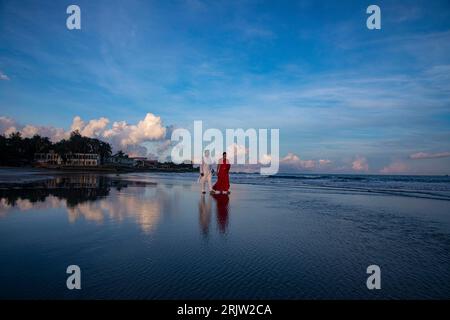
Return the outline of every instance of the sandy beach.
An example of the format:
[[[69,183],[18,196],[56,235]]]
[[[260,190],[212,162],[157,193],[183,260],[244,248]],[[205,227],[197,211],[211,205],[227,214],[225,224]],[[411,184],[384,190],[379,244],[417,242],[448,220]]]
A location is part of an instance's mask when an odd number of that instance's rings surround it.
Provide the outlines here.
[[[78,174],[31,180],[27,178],[41,175],[27,170],[21,177],[25,183],[15,189],[0,187],[0,249],[2,265],[0,269],[1,298],[72,298],[221,299],[229,298],[268,299],[290,299],[397,298],[416,299],[449,297],[450,263],[450,218],[448,201],[371,192],[287,184],[267,185],[234,183],[231,196],[201,196],[193,174],[132,174],[103,176]],[[76,263],[83,271],[83,290],[76,292],[65,289],[65,267]],[[381,266],[383,274],[383,290],[369,291],[366,287],[366,267],[372,264]],[[1,173],[2,182],[20,179],[12,170],[9,174]]]
[[[13,184],[21,184],[29,182],[40,181],[44,181],[53,178],[57,171],[46,170],[35,168],[27,168],[5,167],[0,167],[0,184],[4,185]]]

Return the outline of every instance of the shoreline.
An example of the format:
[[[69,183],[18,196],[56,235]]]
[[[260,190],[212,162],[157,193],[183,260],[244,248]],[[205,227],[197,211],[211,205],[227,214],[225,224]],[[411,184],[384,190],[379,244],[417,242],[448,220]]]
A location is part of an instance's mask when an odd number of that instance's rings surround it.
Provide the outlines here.
[[[407,298],[446,297],[449,289],[444,285],[449,276],[448,266],[448,237],[450,225],[447,203],[420,198],[408,199],[382,194],[334,191],[294,187],[290,184],[268,185],[233,184],[232,194],[220,197],[201,195],[199,186],[189,177],[173,174],[169,178],[152,175],[146,179],[140,175],[87,175],[78,181],[77,174],[55,172],[55,179],[64,174],[70,177],[41,187],[30,186],[24,189],[17,186],[0,190],[3,199],[0,231],[7,240],[1,248],[5,261],[2,283],[8,290],[8,297],[23,298],[41,298],[64,297],[65,289],[54,276],[66,261],[75,261],[84,267],[89,264],[83,298],[167,298],[272,298],[370,298],[372,293],[365,289],[365,267],[374,263],[388,269],[393,278],[383,290],[384,297]],[[36,261],[52,268],[46,274],[30,273],[26,267]],[[24,278],[34,283],[41,281],[49,285],[29,288]],[[19,176],[20,170],[0,170],[0,174],[10,171],[9,177]],[[43,170],[22,170],[35,177]],[[408,270],[410,277],[404,278],[404,270]],[[230,283],[223,289],[218,283]],[[417,259],[417,249],[423,254]],[[116,286],[111,290],[110,282]],[[105,275],[100,278],[91,275]]]
[[[171,170],[149,169],[144,169],[140,170],[133,167],[131,170],[105,170],[105,168],[81,168],[77,167],[59,168],[25,167],[12,167],[0,166],[0,186],[5,187],[12,185],[18,186],[22,184],[31,183],[53,179],[58,176],[69,174],[96,174],[100,175],[105,174],[116,174],[139,173],[153,172],[162,173],[179,173],[194,172],[196,171],[180,170]]]
[[[8,166],[0,165],[0,170],[10,169],[13,170],[40,170],[43,172],[47,172],[52,171],[64,173],[70,172],[79,173],[134,173],[143,172],[172,173],[193,173],[198,172],[199,168],[195,167],[192,169],[177,169],[147,168],[107,167],[57,167],[53,168],[49,167],[23,166]],[[328,173],[306,172],[279,172],[276,174],[269,177],[292,176],[296,176],[300,175],[309,176],[345,176],[378,177],[376,176],[385,177],[443,177],[450,177],[450,174],[435,175],[437,174],[383,174],[367,173],[363,174],[351,173]],[[243,175],[261,175],[258,171],[253,172],[235,171],[230,171],[230,174]]]
[[[437,180],[423,181],[418,182],[413,180],[424,176],[408,176],[412,179],[403,180],[400,176],[400,181],[390,180],[384,181],[383,185],[379,185],[379,179],[370,180],[371,175],[365,175],[358,179],[354,180],[345,175],[319,175],[323,178],[315,178],[293,176],[287,179],[276,175],[268,177],[274,179],[269,179],[242,175],[233,173],[233,185],[257,185],[263,187],[268,187],[273,190],[279,190],[286,187],[290,190],[300,189],[323,193],[353,194],[402,197],[443,201],[450,201],[449,187],[444,187],[448,179],[444,181]],[[0,189],[28,187],[37,183],[44,183],[48,180],[57,179],[61,177],[84,176],[100,176],[122,178],[129,176],[130,180],[150,179],[165,180],[166,174],[170,174],[170,179],[179,178],[183,181],[188,179],[191,185],[196,183],[194,178],[196,171],[168,171],[152,170],[114,171],[82,170],[78,168],[70,170],[61,170],[45,168],[25,167],[0,167]],[[416,183],[420,184],[418,189]]]

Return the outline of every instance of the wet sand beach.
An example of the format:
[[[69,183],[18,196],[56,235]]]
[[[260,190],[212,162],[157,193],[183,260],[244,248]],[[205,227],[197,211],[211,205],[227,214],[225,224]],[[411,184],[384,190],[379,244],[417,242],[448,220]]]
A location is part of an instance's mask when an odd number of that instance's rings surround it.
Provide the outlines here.
[[[39,299],[43,298],[80,299],[303,299],[396,299],[450,298],[450,202],[446,200],[448,182],[436,182],[436,192],[413,190],[408,194],[394,182],[383,182],[383,190],[390,187],[391,193],[366,190],[348,182],[349,188],[319,184],[317,179],[311,184],[273,180],[262,182],[259,178],[232,176],[232,192],[230,196],[202,196],[194,174],[135,174],[113,175],[79,174],[48,176],[43,179],[27,179],[40,174],[25,172],[18,178],[18,170],[8,175],[1,171],[2,183],[19,180],[23,183],[13,188],[2,186],[0,193],[0,298]],[[73,264],[79,265],[82,271],[82,290],[72,291],[66,289],[66,267]],[[367,266],[377,264],[382,269],[382,290],[371,290],[366,288]],[[426,196],[407,196],[420,193]]]

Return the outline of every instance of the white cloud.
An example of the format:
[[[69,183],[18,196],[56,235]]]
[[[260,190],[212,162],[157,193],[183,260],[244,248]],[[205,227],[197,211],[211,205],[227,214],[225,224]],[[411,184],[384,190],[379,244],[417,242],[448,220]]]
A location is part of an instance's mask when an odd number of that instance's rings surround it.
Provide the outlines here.
[[[327,159],[320,159],[319,161],[319,165],[321,166],[325,166],[328,165],[332,163],[332,161]]]
[[[405,173],[407,172],[409,168],[408,167],[405,163],[401,162],[394,162],[380,170],[380,173],[388,174],[392,174]]]
[[[296,163],[300,162],[300,157],[295,154],[291,152],[290,152],[283,158],[282,158],[281,162],[288,163]]]
[[[1,71],[0,72],[0,80],[4,80],[7,81],[11,79],[5,74]]]
[[[40,126],[28,125],[24,126],[18,123],[13,119],[6,117],[0,117],[0,134],[5,134],[3,135],[8,136],[12,133],[16,132],[20,132],[23,137],[29,138],[37,134],[43,136],[48,137],[55,142],[65,138],[68,138],[70,133],[61,128],[57,128],[50,126]]]
[[[232,156],[233,155],[237,157],[245,157],[248,153],[248,148],[245,147],[245,145],[241,145],[236,143],[232,143],[234,144],[229,145],[226,150],[228,158],[231,158]],[[218,158],[221,158],[222,156],[223,155],[218,155]]]
[[[119,145],[125,147],[129,145],[135,145],[143,142],[155,140],[160,140],[164,138],[166,133],[166,128],[162,124],[161,118],[149,113],[146,116],[143,120],[139,121],[137,125],[130,125],[123,121],[113,123],[112,128],[104,131],[102,136],[109,139]]]
[[[7,117],[1,116],[0,119],[0,133],[4,133],[8,128],[13,127],[16,125],[15,121],[12,119]]]
[[[108,129],[109,119],[102,117],[98,119],[93,119],[87,122],[83,121],[79,116],[74,117],[70,130],[67,131],[62,128],[57,128],[49,126],[20,125],[15,120],[5,117],[0,117],[0,134],[8,135],[13,132],[19,131],[23,137],[31,137],[36,134],[47,137],[54,142],[69,137],[71,131],[78,130],[81,135],[93,138],[98,138],[111,144],[114,151],[121,150],[135,156],[140,155],[146,155],[147,151],[146,147],[140,144],[150,141],[158,141],[164,139],[166,133],[166,129],[163,125],[160,118],[148,112],[144,119],[135,124],[128,124],[124,121],[114,122],[112,126]]]
[[[48,127],[44,126],[39,126],[27,125],[20,130],[19,131],[23,137],[28,138],[30,138],[35,135],[39,135],[41,136],[48,137],[51,141],[55,142],[60,140],[69,138],[70,134],[70,132],[66,131],[65,130],[61,128],[57,128],[49,126]]]
[[[262,155],[261,159],[259,159],[260,164],[265,165],[266,165],[270,164],[272,160],[272,156],[267,154],[263,154],[265,155]]]
[[[369,170],[369,166],[365,157],[358,156],[357,159],[352,162],[352,169],[355,171],[363,171],[367,172]]]
[[[297,155],[291,152],[290,151],[287,155],[280,160],[280,164],[285,168],[290,169],[319,169],[324,166],[331,164],[331,160],[326,159],[314,160],[303,160]]]
[[[422,159],[428,159],[443,158],[450,157],[450,152],[431,153],[419,152],[410,155],[410,158],[415,160]]]
[[[98,119],[95,119],[91,120],[85,125],[82,119],[78,116],[76,116],[73,121],[72,128],[71,126],[72,131],[75,130],[79,130],[80,134],[84,136],[91,137],[101,137],[105,130],[109,122],[110,121],[106,118],[102,117]]]
[[[175,145],[175,143],[170,140],[165,140],[163,141],[157,145],[156,149],[158,154],[162,154],[170,150],[173,145]]]
[[[116,152],[117,151],[120,149],[131,157],[144,156],[148,156],[148,150],[146,147],[139,144],[135,144],[137,145],[128,145],[121,148],[116,147],[118,146],[113,146],[113,148]]]
[[[10,127],[4,131],[4,133],[7,137],[8,136],[18,131],[16,127]]]

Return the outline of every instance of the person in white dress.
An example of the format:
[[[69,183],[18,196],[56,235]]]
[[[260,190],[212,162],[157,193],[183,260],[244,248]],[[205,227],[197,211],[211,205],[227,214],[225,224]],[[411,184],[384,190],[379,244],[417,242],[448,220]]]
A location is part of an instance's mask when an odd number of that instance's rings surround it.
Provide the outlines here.
[[[201,165],[200,166],[200,179],[201,190],[203,194],[206,193],[205,187],[207,183],[208,191],[208,192],[212,192],[212,174],[211,169],[212,161],[210,157],[209,150],[205,150]]]

